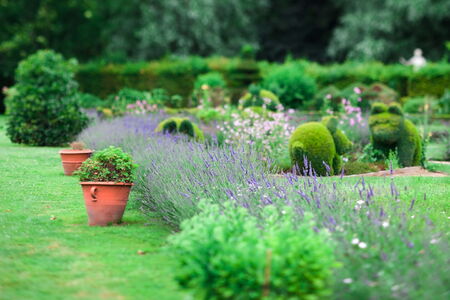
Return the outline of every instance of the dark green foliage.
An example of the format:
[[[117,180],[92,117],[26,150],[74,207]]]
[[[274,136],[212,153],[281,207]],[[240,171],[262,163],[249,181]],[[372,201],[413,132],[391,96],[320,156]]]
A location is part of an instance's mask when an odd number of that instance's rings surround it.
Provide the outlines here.
[[[13,88],[15,93],[8,101],[8,107],[10,118],[8,123],[7,134],[13,142],[41,146],[48,146],[61,145],[70,141],[86,126],[88,121],[86,116],[80,112],[77,100],[77,84],[73,77],[73,72],[76,62],[72,60],[65,61],[61,55],[49,50],[41,50],[20,63],[16,71],[16,84]]]
[[[178,129],[179,133],[184,134],[188,136],[193,137],[195,136],[194,129],[193,125],[192,125],[191,121],[187,120],[183,120],[180,124]]]
[[[359,160],[363,162],[373,163],[383,161],[387,158],[386,157],[383,151],[374,148],[371,142],[363,148],[363,153],[360,157]]]
[[[271,0],[259,21],[261,57],[270,60],[281,61],[289,55],[296,57],[307,58],[316,61],[323,61],[327,60],[327,56],[326,49],[331,38],[335,27],[338,24],[341,13],[341,6],[339,1],[323,0],[310,1],[306,0]]]
[[[406,167],[420,164],[422,153],[421,146],[421,138],[418,131],[412,122],[404,118],[401,108],[398,104],[391,104],[390,106],[380,103],[375,103],[372,108],[369,123],[373,148],[382,152],[386,158],[388,156],[390,151],[397,151],[400,165]]]
[[[171,134],[175,133],[179,130],[177,130],[177,125],[175,121],[169,121],[171,122],[166,122],[163,127],[162,131],[165,135],[166,133]]]
[[[419,47],[424,49],[424,54],[427,59],[436,60],[440,59],[445,51],[444,42],[449,40],[449,33],[448,29],[450,20],[450,2],[446,0],[398,0],[394,1],[386,0],[370,1],[348,0],[338,1],[342,10],[342,16],[338,25],[333,32],[333,36],[328,45],[328,52],[334,59],[343,60],[377,60],[397,62],[401,56],[409,58],[415,48]]]
[[[298,108],[300,107],[308,101],[312,100],[316,91],[316,85],[314,79],[305,74],[303,67],[297,64],[289,64],[274,69],[265,76],[262,83],[262,87],[273,92],[279,97],[280,101],[285,107]]]
[[[279,212],[274,206],[267,206],[263,211],[261,220],[250,214],[248,210],[228,202],[220,206],[204,202],[199,206],[202,210],[199,214],[183,222],[181,226],[181,232],[169,239],[180,265],[177,279],[183,287],[195,290],[199,299],[324,299],[331,294],[332,272],[336,266],[332,245],[324,231],[317,233],[313,230],[315,225],[310,214],[306,214],[301,223],[291,207],[281,207]]]
[[[339,173],[342,168],[342,160],[341,155],[351,150],[352,144],[341,130],[337,129],[338,121],[336,117],[324,117],[320,123],[316,122],[311,122],[300,125],[294,132],[291,137],[289,143],[289,150],[292,163],[297,166],[303,172],[308,166],[304,166],[304,156],[310,162],[312,167],[318,175],[334,175]]]
[[[80,177],[80,181],[103,182],[109,182],[107,181],[130,183],[134,181],[135,177],[135,172],[137,165],[133,163],[132,157],[128,154],[123,152],[121,148],[110,146],[111,147],[95,152],[92,157],[85,161],[79,169],[74,174]]]
[[[79,105],[82,108],[96,108],[101,106],[105,104],[105,101],[94,95],[87,93],[78,93],[77,98]]]
[[[262,89],[256,85],[251,85],[249,88],[249,92],[244,95],[240,100],[240,104],[241,104],[243,108],[252,107],[261,107],[265,105],[267,109],[272,111],[276,111],[278,106],[281,104],[277,96],[271,92],[267,90]]]
[[[198,128],[198,126],[190,121],[189,119],[185,118],[172,117],[165,120],[159,123],[154,132],[160,132],[174,134],[180,133],[195,138],[196,141],[200,142],[204,142],[204,134],[202,130]]]
[[[187,106],[187,98],[192,94],[195,80],[201,74],[213,71],[221,73],[226,80],[228,88],[239,91],[236,97],[241,97],[243,92],[253,80],[234,82],[235,74],[235,69],[238,64],[237,59],[218,58],[214,57],[203,59],[197,57],[190,59],[166,59],[145,63],[129,63],[121,65],[115,64],[92,64],[82,65],[77,71],[77,79],[80,84],[81,90],[104,98],[110,94],[114,94],[124,87],[128,87],[140,90],[147,90],[157,88],[163,88],[171,95],[176,94],[186,97],[182,106]],[[329,65],[319,65],[311,63],[304,63],[304,72],[310,77],[315,79],[319,87],[326,87],[333,84],[337,89],[344,89],[358,81],[365,86],[374,83],[383,83],[396,91],[401,96],[416,96],[431,95],[437,97],[441,97],[445,90],[450,84],[450,65],[442,63],[438,64],[431,64],[416,72],[406,66],[398,65],[384,65],[380,63],[349,63]],[[269,71],[274,68],[276,69],[276,65],[270,65]],[[259,63],[262,69],[265,64]],[[352,87],[348,93],[353,93]],[[310,101],[306,104],[310,107]]]

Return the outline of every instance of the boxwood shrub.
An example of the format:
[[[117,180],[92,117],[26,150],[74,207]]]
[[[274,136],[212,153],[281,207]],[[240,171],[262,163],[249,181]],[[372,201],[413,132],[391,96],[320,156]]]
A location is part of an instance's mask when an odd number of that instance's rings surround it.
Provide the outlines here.
[[[7,128],[7,134],[12,142],[40,146],[51,146],[60,145],[71,141],[87,124],[87,117],[79,109],[77,94],[77,83],[74,79],[73,69],[77,62],[73,60],[65,60],[61,55],[49,50],[42,50],[30,56],[20,63],[16,71],[16,83],[13,87],[15,93],[8,101],[8,111],[10,115]]]

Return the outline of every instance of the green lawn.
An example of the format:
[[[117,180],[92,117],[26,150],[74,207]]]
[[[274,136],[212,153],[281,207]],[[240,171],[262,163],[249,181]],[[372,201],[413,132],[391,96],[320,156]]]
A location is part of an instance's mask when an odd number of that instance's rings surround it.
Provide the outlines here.
[[[3,127],[0,132],[0,300],[27,299],[183,299],[191,297],[180,292],[173,278],[174,263],[169,254],[164,251],[165,238],[170,234],[170,229],[156,221],[147,220],[137,210],[129,209],[125,212],[124,221],[127,225],[106,227],[88,227],[81,190],[76,178],[64,176],[58,152],[59,148],[43,147],[28,147],[11,144],[5,136]],[[147,255],[137,255],[138,250],[146,251]],[[0,116],[0,128],[5,122],[5,118]]]

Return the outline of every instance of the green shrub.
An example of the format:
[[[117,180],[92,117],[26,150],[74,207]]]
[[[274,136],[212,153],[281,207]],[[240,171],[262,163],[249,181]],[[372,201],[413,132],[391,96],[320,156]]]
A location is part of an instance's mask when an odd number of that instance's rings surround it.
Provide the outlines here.
[[[422,152],[421,147],[421,138],[417,129],[412,122],[404,118],[401,108],[398,104],[392,104],[388,106],[382,103],[375,103],[372,108],[371,115],[369,119],[369,125],[371,133],[371,141],[373,148],[383,152],[384,156],[388,157],[390,151],[398,151],[400,165],[406,167],[420,164]]]
[[[111,147],[95,152],[92,157],[86,160],[74,174],[80,177],[80,181],[103,182],[109,182],[107,181],[130,183],[134,181],[135,177],[135,172],[137,165],[133,163],[132,157],[128,154],[123,152],[120,148],[109,146]]]
[[[393,170],[401,168],[402,166],[399,161],[398,153],[396,149],[395,151],[391,150],[390,149],[386,160],[385,161],[385,167],[388,169]]]
[[[95,108],[103,106],[105,103],[106,102],[94,95],[86,93],[78,93],[77,96],[78,103],[81,108]]]
[[[382,151],[373,147],[372,143],[368,143],[363,149],[363,154],[360,156],[359,161],[363,162],[372,163],[383,161],[384,161],[386,157]]]
[[[336,265],[330,240],[324,230],[317,233],[313,229],[315,225],[310,215],[306,214],[302,221],[298,222],[298,218],[291,207],[282,207],[280,212],[273,206],[264,207],[262,220],[249,214],[248,210],[238,207],[229,202],[225,202],[222,209],[217,205],[202,202],[200,206],[203,212],[183,222],[181,226],[181,232],[170,238],[174,253],[180,264],[179,273],[177,279],[181,286],[195,290],[198,294],[198,298],[209,299],[323,299],[331,294],[332,272]]]
[[[174,134],[181,133],[179,134],[184,134],[195,139],[200,142],[204,142],[204,136],[203,131],[199,129],[197,125],[193,123],[187,118],[181,118],[173,117],[165,120],[159,123],[155,130],[155,132]]]
[[[86,116],[80,112],[76,97],[77,93],[77,84],[75,80],[73,70],[76,64],[74,60],[65,61],[61,55],[49,50],[42,50],[30,56],[20,63],[16,71],[16,85],[12,88],[16,91],[8,101],[8,108],[10,116],[7,128],[7,134],[12,142],[40,146],[50,146],[61,145],[71,141],[87,124],[88,120]]]
[[[206,109],[201,109],[197,111],[196,116],[199,119],[203,122],[207,124],[213,121],[220,121],[224,119],[223,115],[219,110],[212,108],[204,108]]]
[[[330,110],[335,112],[339,111],[341,104],[341,91],[334,86],[329,86],[324,88],[317,92],[313,100],[308,102],[307,106],[312,108],[316,110],[320,110],[324,112]]]
[[[364,90],[362,95],[363,99],[367,99],[370,102],[379,101],[388,104],[399,101],[399,96],[397,92],[384,84],[377,82],[378,83],[374,83],[368,87]]]
[[[344,174],[347,175],[351,175],[368,173],[375,172],[379,170],[376,166],[372,164],[367,162],[357,161],[349,161],[344,164]]]
[[[280,104],[280,102],[277,96],[271,92],[267,90],[262,89],[256,85],[251,85],[249,88],[249,92],[244,95],[239,101],[243,108],[252,107],[261,107],[265,105],[267,109],[272,111],[276,111]]]
[[[337,174],[341,171],[342,165],[342,159],[340,155],[344,154],[351,149],[352,144],[341,130],[337,128],[338,122],[335,117],[326,117],[320,122],[311,122],[300,125],[293,133],[289,142],[289,150],[292,163],[298,167],[303,173],[310,167],[305,165],[304,158],[306,158],[311,165],[312,169],[319,175],[332,175]]]
[[[405,102],[403,106],[403,111],[407,113],[414,114],[423,113],[425,112],[426,104],[428,104],[428,108],[427,108],[430,112],[434,112],[438,111],[439,107],[438,103],[435,99],[423,97],[417,97],[413,98],[408,98]]]
[[[224,78],[222,74],[218,72],[208,72],[210,73],[203,74],[198,76],[194,84],[194,88],[196,89],[200,89],[205,85],[209,87],[210,88],[224,88],[226,87],[226,83]]]
[[[314,79],[306,75],[302,69],[302,68],[297,65],[294,64],[290,65],[285,65],[275,69],[267,74],[263,80],[262,87],[278,95],[281,103],[286,107],[296,108],[300,107],[308,101],[312,100],[316,92],[316,85]]]

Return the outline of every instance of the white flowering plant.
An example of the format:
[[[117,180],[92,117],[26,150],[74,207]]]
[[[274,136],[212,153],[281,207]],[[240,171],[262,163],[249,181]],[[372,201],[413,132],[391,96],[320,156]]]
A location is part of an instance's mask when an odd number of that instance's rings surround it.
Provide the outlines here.
[[[251,108],[245,109],[239,113],[235,112],[231,114],[230,120],[224,122],[218,126],[218,130],[225,136],[224,143],[230,145],[251,145],[256,151],[260,151],[266,159],[271,161],[280,168],[285,169],[290,168],[290,162],[288,150],[288,142],[291,135],[295,128],[288,123],[293,112],[290,110],[286,113],[280,108],[275,112],[268,111],[264,106],[258,112]]]

